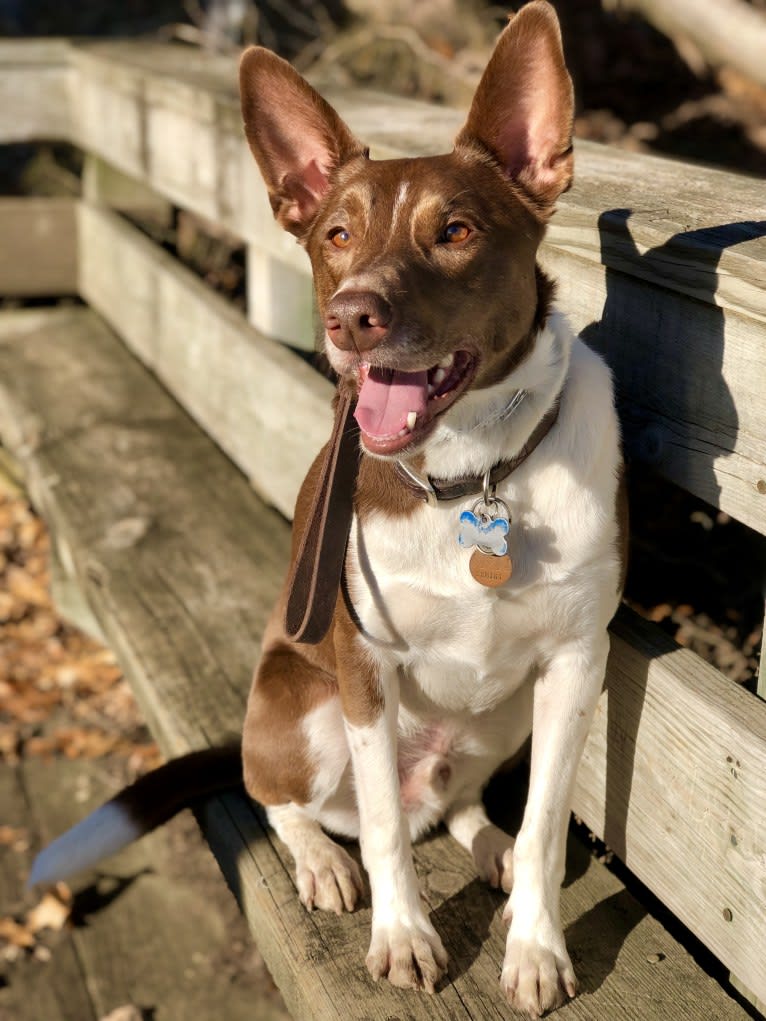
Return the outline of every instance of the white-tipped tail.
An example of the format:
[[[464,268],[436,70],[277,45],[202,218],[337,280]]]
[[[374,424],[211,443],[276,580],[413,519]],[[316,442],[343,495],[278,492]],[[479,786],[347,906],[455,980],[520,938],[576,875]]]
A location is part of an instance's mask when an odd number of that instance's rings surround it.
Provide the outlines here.
[[[57,882],[94,865],[101,859],[122,849],[142,835],[146,830],[134,819],[126,808],[117,803],[109,801],[59,837],[37,855],[28,880],[28,886]]]

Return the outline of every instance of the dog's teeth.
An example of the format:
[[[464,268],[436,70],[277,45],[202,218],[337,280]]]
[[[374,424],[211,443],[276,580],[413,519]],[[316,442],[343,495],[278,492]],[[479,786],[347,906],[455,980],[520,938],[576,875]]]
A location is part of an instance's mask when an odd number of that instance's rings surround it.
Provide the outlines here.
[[[410,411],[407,416],[406,421],[407,427],[410,431],[414,430],[416,424],[417,418],[417,411]]]
[[[438,363],[440,368],[444,369],[448,369],[452,366],[454,359],[454,353],[446,356]]]
[[[447,375],[447,373],[443,367],[439,367],[434,374],[433,380],[434,386],[439,386],[443,382]]]
[[[428,384],[428,397],[432,396],[435,392],[435,388],[432,384]]]

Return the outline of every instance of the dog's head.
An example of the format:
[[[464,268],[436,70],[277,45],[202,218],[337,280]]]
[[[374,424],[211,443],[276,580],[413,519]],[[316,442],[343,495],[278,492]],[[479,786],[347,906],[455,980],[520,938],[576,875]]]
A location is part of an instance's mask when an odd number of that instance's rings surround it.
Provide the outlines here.
[[[503,379],[524,356],[548,295],[536,270],[536,252],[557,197],[571,184],[573,99],[555,11],[545,0],[534,0],[513,17],[500,36],[452,153],[433,157],[373,161],[338,115],[289,64],[263,48],[249,48],[241,62],[241,96],[247,138],[266,182],[276,220],[297,236],[310,255],[328,357],[341,378],[358,389],[357,418],[366,450],[377,455],[392,455],[414,448],[431,432],[437,421],[469,388],[487,387]]]

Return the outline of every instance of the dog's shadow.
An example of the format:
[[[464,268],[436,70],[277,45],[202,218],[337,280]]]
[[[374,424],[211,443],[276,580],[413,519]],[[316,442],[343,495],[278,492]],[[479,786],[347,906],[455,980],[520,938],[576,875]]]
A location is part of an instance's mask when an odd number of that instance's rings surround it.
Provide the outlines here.
[[[502,966],[507,928],[501,917],[507,897],[475,876],[469,878],[472,868],[468,855],[455,845],[448,853],[448,860],[445,864],[443,834],[415,847],[429,898],[432,902],[448,891],[430,916],[450,955],[449,981],[464,980],[486,989],[494,987]],[[572,829],[568,838],[566,871],[562,894],[562,916],[568,948],[578,975],[580,988],[589,993],[595,992],[612,972],[625,940],[648,913],[627,889],[616,889],[617,880],[597,873],[601,868],[579,834]],[[490,818],[508,832],[516,833],[520,825],[527,793],[528,771],[525,763],[510,771],[496,775],[488,786],[485,797]]]

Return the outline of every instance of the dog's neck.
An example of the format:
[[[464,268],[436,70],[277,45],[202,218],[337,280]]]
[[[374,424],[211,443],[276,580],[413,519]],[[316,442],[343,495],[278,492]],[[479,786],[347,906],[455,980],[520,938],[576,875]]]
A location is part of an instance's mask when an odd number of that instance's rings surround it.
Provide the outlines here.
[[[565,318],[554,308],[538,333],[527,357],[506,379],[488,388],[469,392],[447,412],[411,463],[422,474],[447,479],[470,474],[481,476],[500,461],[512,458],[524,447],[538,423],[552,406],[564,384],[568,368],[573,334]],[[526,395],[520,400],[515,399],[521,390]]]

